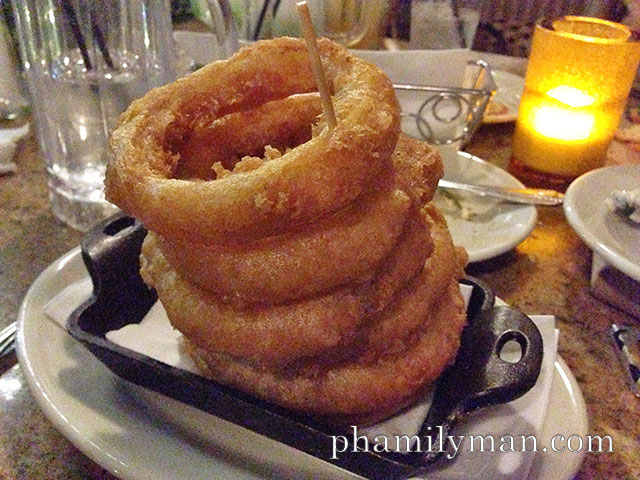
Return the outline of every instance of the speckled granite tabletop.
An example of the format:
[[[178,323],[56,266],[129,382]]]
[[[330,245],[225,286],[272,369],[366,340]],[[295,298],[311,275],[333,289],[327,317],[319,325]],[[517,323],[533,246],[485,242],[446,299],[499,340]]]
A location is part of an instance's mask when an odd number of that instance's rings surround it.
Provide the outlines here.
[[[640,401],[630,393],[607,335],[610,323],[632,324],[638,321],[590,296],[589,290],[590,252],[568,225],[561,209],[540,209],[538,225],[533,232],[516,250],[486,262],[470,266],[468,272],[484,280],[507,302],[529,313],[549,313],[557,316],[560,332],[559,351],[578,380],[587,404],[591,434],[612,436],[615,453],[587,454],[578,479],[640,479]],[[29,286],[47,265],[79,242],[81,234],[63,225],[54,218],[49,210],[44,171],[34,140],[30,138],[21,146],[17,156],[18,173],[0,178],[0,328],[14,320],[21,301]],[[20,367],[11,356],[0,367],[0,479],[113,479],[111,475],[87,458],[57,432],[40,411],[29,391]],[[503,167],[508,163],[512,125],[495,125],[481,128],[467,150]]]

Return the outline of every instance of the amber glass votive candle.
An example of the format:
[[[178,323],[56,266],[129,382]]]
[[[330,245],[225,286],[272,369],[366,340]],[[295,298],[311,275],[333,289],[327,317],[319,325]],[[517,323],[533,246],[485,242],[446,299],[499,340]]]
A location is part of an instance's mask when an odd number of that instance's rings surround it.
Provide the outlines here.
[[[571,180],[589,170],[603,165],[607,150],[624,110],[640,57],[640,44],[632,39],[632,32],[621,24],[593,18],[568,16],[557,20],[544,20],[536,25],[513,141],[510,170],[531,186],[566,187]]]

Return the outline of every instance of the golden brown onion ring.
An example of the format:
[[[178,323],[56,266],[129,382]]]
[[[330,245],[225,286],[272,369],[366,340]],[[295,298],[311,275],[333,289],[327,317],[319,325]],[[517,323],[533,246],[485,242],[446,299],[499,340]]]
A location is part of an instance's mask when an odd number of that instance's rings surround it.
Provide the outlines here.
[[[452,280],[457,280],[462,277],[467,258],[464,251],[459,252],[453,244],[444,218],[433,205],[427,205],[424,209],[430,224],[430,230],[434,245],[434,250],[427,260],[421,272],[402,289],[396,292],[392,301],[383,311],[369,319],[360,326],[353,342],[325,354],[320,358],[305,358],[296,363],[295,367],[299,373],[305,374],[306,370],[314,371],[320,363],[326,366],[356,355],[359,361],[371,362],[383,355],[398,354],[411,345],[416,331],[420,331],[424,323],[425,315],[438,300],[442,293],[443,285],[449,285]]]
[[[445,219],[433,205],[427,205],[424,210],[430,220],[430,230],[434,245],[434,251],[426,261],[422,272],[400,291],[399,291],[391,304],[368,325],[363,326],[360,337],[356,340],[362,358],[366,358],[372,361],[382,354],[399,353],[404,350],[415,332],[423,327],[424,319],[424,312],[428,311],[442,294],[442,285],[449,285],[452,280],[458,281],[464,274],[464,267],[466,263],[466,252],[457,250],[454,246]]]
[[[401,132],[392,159],[393,171],[392,176],[394,184],[398,188],[406,192],[412,199],[415,205],[423,205],[430,201],[433,197],[437,187],[438,181],[443,175],[443,167],[440,155],[434,148]]]
[[[206,126],[198,125],[180,151],[180,159],[176,173],[176,178],[197,178],[211,180],[215,178],[212,164],[219,161],[227,169],[232,170],[236,162],[245,156],[262,156],[265,145],[269,145],[283,152],[288,148],[302,144],[311,138],[311,127],[317,120],[322,111],[319,95],[315,93],[290,96],[284,99],[271,101],[254,109],[241,111],[227,115]]]
[[[120,126],[112,133],[111,142],[113,156],[106,173],[106,194],[108,199],[139,219],[150,229],[170,239],[190,240],[207,244],[259,238],[284,231],[293,225],[311,222],[350,203],[370,184],[394,150],[399,131],[399,109],[392,85],[378,68],[353,56],[345,49],[327,40],[319,40],[319,48],[333,93],[338,127],[331,130],[325,126],[312,139],[253,171],[240,173],[212,181],[188,181],[174,178],[182,148],[198,125],[207,125],[226,114],[255,107],[269,101],[316,90],[305,42],[299,39],[279,38],[245,48],[228,60],[213,63],[183,79],[152,91],[132,104],[122,116]]]
[[[347,283],[361,283],[373,277],[379,264],[397,243],[403,230],[410,204],[409,198],[402,190],[370,192],[339,212],[312,224],[300,232],[292,232],[234,245],[199,245],[189,242],[167,241],[161,237],[157,238],[158,246],[173,268],[184,278],[203,289],[222,296],[254,303],[274,304],[320,294]]]
[[[249,242],[230,245],[205,245],[189,242],[158,239],[160,249],[176,271],[186,279],[204,289],[225,297],[241,299],[250,303],[277,303],[319,294],[349,282],[363,282],[373,276],[379,263],[396,243],[406,216],[408,205],[407,197],[400,192],[392,193],[388,189],[399,188],[414,201],[414,208],[419,208],[432,197],[443,168],[438,154],[428,145],[401,134],[389,169],[385,168],[384,175],[377,183],[373,192],[366,193],[344,209],[301,229]],[[275,109],[260,117],[278,121]],[[296,99],[296,105],[316,102],[317,98]],[[256,144],[267,138],[263,137]]]
[[[372,283],[345,286],[329,293],[286,304],[267,306],[239,306],[222,301],[220,297],[192,285],[175,272],[158,247],[153,236],[147,236],[142,246],[141,273],[146,283],[155,288],[173,326],[201,348],[247,358],[251,362],[265,366],[283,366],[300,357],[316,355],[351,340],[358,326],[366,318],[384,309],[398,290],[419,273],[434,248],[425,217],[416,213],[410,217],[400,241],[381,265]]]
[[[226,356],[203,350],[194,345],[188,345],[189,352],[204,375],[290,409],[322,416],[340,417],[344,419],[370,422],[391,415],[410,402],[454,360],[459,344],[461,331],[467,320],[457,281],[453,279],[450,284],[441,286],[441,297],[434,308],[424,312],[423,328],[414,344],[401,353],[382,357],[371,363],[351,361],[327,370],[320,369],[315,375],[306,377],[286,375],[260,370]]]

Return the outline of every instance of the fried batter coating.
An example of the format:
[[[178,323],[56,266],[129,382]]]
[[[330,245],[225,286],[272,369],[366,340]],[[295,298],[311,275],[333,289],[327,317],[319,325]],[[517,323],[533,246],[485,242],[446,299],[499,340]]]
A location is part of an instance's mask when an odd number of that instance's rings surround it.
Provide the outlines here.
[[[466,264],[466,252],[457,250],[454,246],[444,218],[433,205],[427,205],[424,210],[429,222],[431,235],[435,249],[426,261],[423,270],[401,290],[396,293],[392,302],[380,313],[362,324],[354,341],[346,347],[358,355],[360,361],[374,361],[382,355],[399,354],[411,344],[415,333],[423,328],[424,320],[424,312],[428,312],[439,299],[442,294],[442,286],[450,284],[452,280],[456,281],[464,275],[463,269]]]
[[[157,240],[160,249],[174,269],[186,279],[201,288],[223,297],[251,303],[275,304],[320,294],[348,283],[361,283],[372,279],[380,262],[386,257],[398,242],[410,209],[410,198],[400,190],[388,191],[374,191],[337,213],[314,223],[305,229],[234,245],[199,245],[188,242],[170,242],[158,236]]]
[[[401,132],[395,151],[392,156],[393,170],[391,174],[395,185],[410,195],[414,204],[423,205],[432,200],[438,184],[438,180],[443,177],[443,167],[440,155],[434,148]]]
[[[223,354],[189,345],[191,355],[205,375],[220,382],[230,384],[270,401],[298,411],[327,417],[334,423],[367,424],[388,417],[410,403],[454,360],[459,344],[460,333],[466,322],[465,312],[458,285],[462,267],[466,261],[464,254],[453,247],[444,219],[434,207],[425,208],[434,226],[431,230],[436,247],[421,273],[408,285],[396,294],[392,303],[369,323],[362,324],[359,336],[351,346],[355,354],[336,364],[327,363],[325,356],[312,360],[297,371],[290,369],[280,372],[258,368]],[[314,360],[320,368],[312,368]]]
[[[444,170],[438,153],[427,145],[400,133],[400,112],[392,85],[380,70],[324,38],[318,43],[338,123],[330,130],[324,119],[304,40],[281,38],[252,45],[225,61],[214,63],[186,78],[153,91],[129,106],[112,138],[113,160],[107,168],[106,197],[143,222],[149,231],[141,251],[141,276],[156,290],[172,325],[184,334],[189,352],[204,375],[284,407],[340,422],[369,423],[391,415],[415,400],[455,357],[466,318],[458,284],[467,258],[464,252],[454,247],[444,219],[430,202]]]
[[[218,296],[195,286],[180,276],[171,266],[158,248],[155,236],[147,236],[142,246],[141,273],[144,281],[155,288],[173,326],[201,348],[243,357],[257,365],[284,367],[297,358],[315,355],[351,340],[357,328],[366,318],[383,310],[391,301],[395,293],[419,273],[433,249],[428,223],[423,213],[414,212],[408,221],[400,241],[382,263],[372,281],[361,284],[350,284],[330,292],[294,302],[271,305],[239,305],[228,303]]]
[[[333,421],[370,423],[391,415],[409,403],[454,360],[460,341],[460,333],[466,322],[464,307],[457,281],[453,279],[449,284],[440,286],[440,294],[435,306],[423,312],[424,318],[421,330],[414,343],[402,352],[383,356],[372,362],[351,361],[324,370],[312,377],[284,375],[258,369],[230,357],[189,345],[190,353],[205,376],[251,393],[259,397],[294,410],[321,416],[331,417]],[[406,307],[414,308],[411,301]]]
[[[175,176],[177,178],[211,180],[217,178],[211,166],[219,161],[225,169],[231,171],[239,160],[245,156],[262,157],[265,145],[269,145],[283,153],[287,148],[295,147],[311,139],[311,126],[316,123],[322,111],[320,99],[318,93],[312,93],[291,96],[280,100],[268,102],[254,109],[233,113],[216,120],[209,125],[196,125],[189,138],[180,150],[180,157]]]
[[[178,273],[201,288],[221,296],[253,303],[275,304],[319,294],[348,283],[360,283],[371,279],[380,263],[397,242],[408,211],[410,197],[413,208],[418,209],[432,198],[442,171],[442,164],[436,151],[424,143],[401,134],[390,166],[381,174],[373,191],[367,192],[346,208],[301,229],[292,228],[288,233],[259,239],[252,242],[237,242],[231,245],[206,245],[183,241],[172,241],[159,237],[158,244],[164,255]],[[309,97],[306,102],[318,101]]]
[[[394,150],[400,127],[400,112],[393,88],[387,77],[375,66],[353,56],[344,48],[323,38],[318,44],[332,89],[337,126],[331,130],[325,126],[311,139],[256,169],[211,181],[175,179],[182,150],[198,125],[208,125],[227,114],[250,109],[270,101],[316,90],[305,41],[300,39],[280,38],[266,42],[259,42],[242,50],[227,60],[212,63],[191,75],[166,86],[155,89],[133,103],[121,117],[119,126],[111,136],[112,159],[107,168],[105,190],[108,199],[139,219],[150,229],[171,240],[185,240],[208,244],[250,240],[283,232],[296,225],[312,222],[349,204],[370,186]]]

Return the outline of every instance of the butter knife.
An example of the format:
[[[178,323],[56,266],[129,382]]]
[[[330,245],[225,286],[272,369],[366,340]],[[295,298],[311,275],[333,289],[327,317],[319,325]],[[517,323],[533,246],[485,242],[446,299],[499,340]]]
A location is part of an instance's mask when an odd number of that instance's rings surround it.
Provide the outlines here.
[[[468,192],[483,196],[500,199],[508,202],[525,204],[555,206],[563,204],[564,194],[554,190],[531,188],[522,188],[524,189],[506,187],[468,184],[441,179],[438,183],[438,186],[443,188]]]

